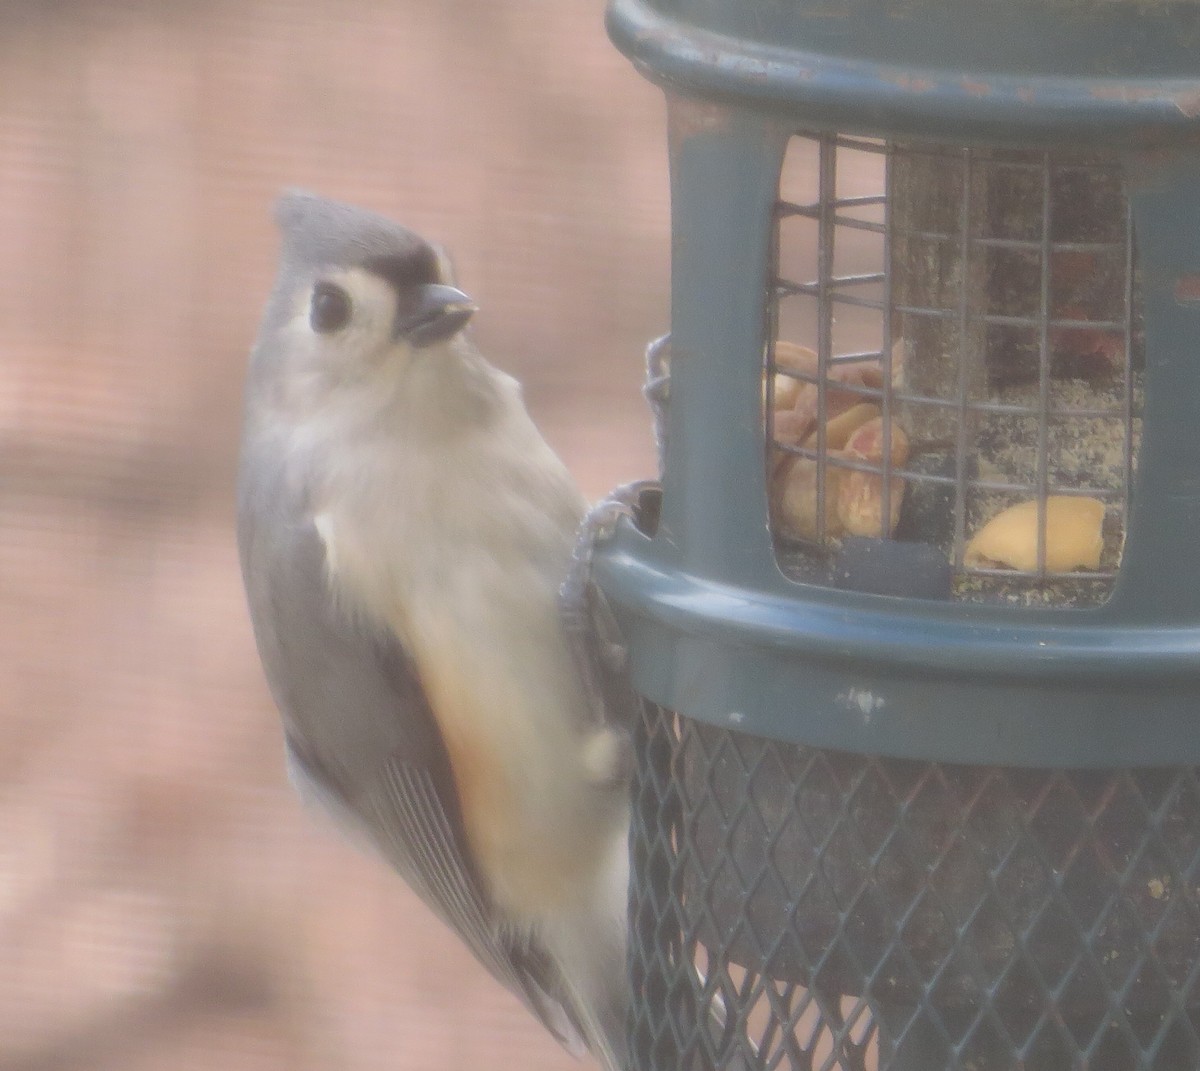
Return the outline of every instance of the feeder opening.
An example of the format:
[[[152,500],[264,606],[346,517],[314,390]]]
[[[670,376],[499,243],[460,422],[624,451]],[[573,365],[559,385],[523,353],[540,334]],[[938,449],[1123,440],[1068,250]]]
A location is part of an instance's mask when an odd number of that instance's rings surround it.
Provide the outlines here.
[[[1117,162],[1093,155],[916,146],[832,135],[796,136],[791,141],[780,180],[764,383],[771,517],[778,561],[786,574],[800,582],[893,594],[1023,605],[1094,607],[1108,599],[1120,563],[1141,423],[1143,363],[1131,219]]]

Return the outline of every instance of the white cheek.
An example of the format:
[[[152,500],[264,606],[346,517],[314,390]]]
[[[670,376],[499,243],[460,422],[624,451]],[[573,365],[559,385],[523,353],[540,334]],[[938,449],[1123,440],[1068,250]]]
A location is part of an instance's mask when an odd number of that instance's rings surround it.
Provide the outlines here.
[[[350,324],[335,332],[321,333],[313,331],[306,308],[284,327],[284,342],[292,356],[295,367],[310,376],[315,376],[329,386],[358,380],[379,364],[390,341],[386,322],[371,309],[361,310]]]

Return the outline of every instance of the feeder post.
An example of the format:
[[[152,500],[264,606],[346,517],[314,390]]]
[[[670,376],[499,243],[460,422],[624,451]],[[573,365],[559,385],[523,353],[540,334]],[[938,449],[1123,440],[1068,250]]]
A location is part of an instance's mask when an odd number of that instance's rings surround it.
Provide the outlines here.
[[[1136,486],[1139,497],[1150,504],[1131,515],[1127,554],[1119,580],[1122,596],[1128,600],[1130,615],[1150,623],[1194,622],[1200,614],[1200,583],[1191,582],[1200,572],[1200,435],[1182,429],[1196,429],[1200,404],[1200,150],[1188,147],[1167,153],[1136,154],[1130,159],[1131,200],[1143,263],[1143,296],[1147,343],[1147,405],[1159,418],[1145,423],[1142,444],[1143,459]]]
[[[672,251],[672,322],[671,351],[673,400],[669,412],[665,507],[660,530],[678,542],[679,564],[682,569],[733,581],[746,581],[769,550],[768,532],[759,520],[766,511],[761,411],[758,390],[767,308],[770,257],[779,169],[789,132],[773,120],[715,103],[668,95],[671,184],[675,239]],[[730,507],[714,513],[706,496],[695,493],[707,486],[726,488]],[[692,375],[689,366],[726,366],[733,382]],[[717,303],[707,299],[713,294],[723,295]]]

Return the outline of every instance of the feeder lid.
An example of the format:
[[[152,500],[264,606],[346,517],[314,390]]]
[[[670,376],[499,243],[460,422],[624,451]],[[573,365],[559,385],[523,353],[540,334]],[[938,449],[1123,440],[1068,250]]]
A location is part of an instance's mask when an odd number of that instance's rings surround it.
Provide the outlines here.
[[[963,140],[965,136],[1022,142],[1070,139],[1080,144],[1151,144],[1196,129],[1200,121],[1200,3],[1133,0],[611,0],[608,28],[616,44],[659,82],[684,92],[803,114],[814,123],[863,134],[906,134]]]

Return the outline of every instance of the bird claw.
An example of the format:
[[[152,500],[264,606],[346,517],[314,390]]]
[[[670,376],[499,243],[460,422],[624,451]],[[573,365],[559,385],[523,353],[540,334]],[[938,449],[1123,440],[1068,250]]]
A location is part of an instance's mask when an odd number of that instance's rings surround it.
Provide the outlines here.
[[[592,709],[600,725],[612,723],[615,710],[621,710],[626,721],[639,701],[628,680],[629,653],[607,600],[592,579],[596,547],[613,540],[622,519],[626,517],[645,532],[657,527],[657,507],[651,505],[646,493],[660,489],[658,481],[637,481],[618,488],[588,511],[580,525],[567,574],[559,590],[559,609],[566,638]],[[669,333],[651,342],[646,350],[646,381],[642,391],[653,413],[660,472],[665,455],[667,406],[669,398],[671,350]]]
[[[638,522],[645,492],[659,487],[655,481],[640,481],[620,487],[589,510],[580,526],[567,575],[559,590],[560,615],[566,639],[597,722],[601,724],[610,724],[616,711],[628,718],[637,698],[628,680],[628,651],[608,601],[593,579],[592,572],[596,548],[612,539],[622,518]]]
[[[630,483],[617,488],[607,497],[594,505],[585,516],[582,526],[581,538],[590,542],[592,546],[609,541],[615,534],[619,521],[623,518],[628,518],[637,524],[644,491],[659,488],[657,481],[642,480]]]
[[[563,595],[567,598],[579,598],[579,594],[590,582],[595,550],[599,545],[609,542],[615,535],[621,519],[627,518],[637,525],[641,517],[646,493],[658,491],[658,481],[644,480],[623,485],[591,507],[580,525],[567,578],[563,585]]]

